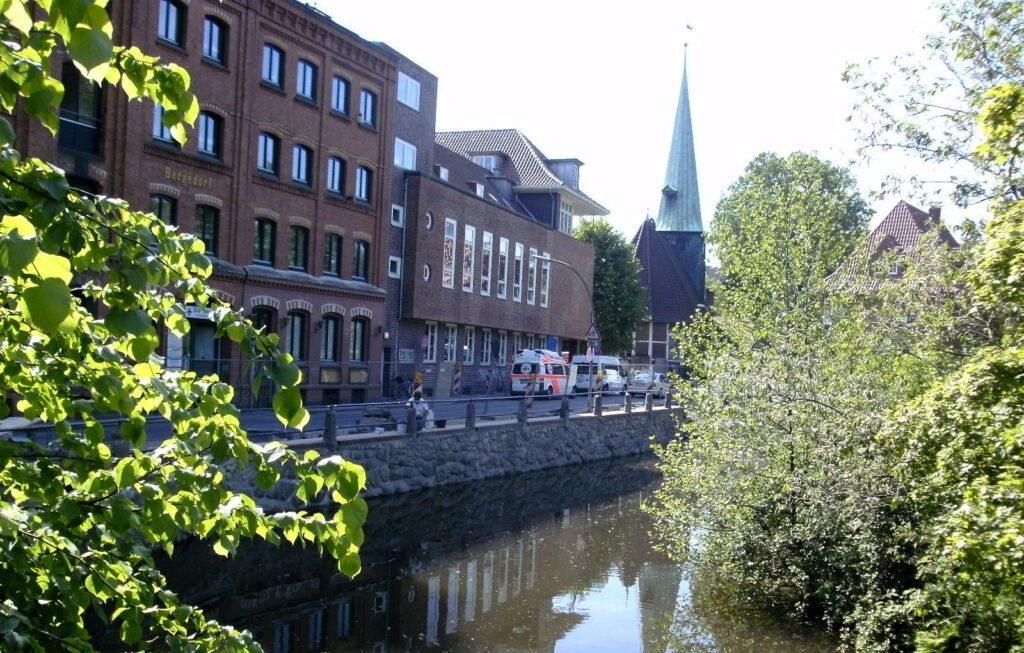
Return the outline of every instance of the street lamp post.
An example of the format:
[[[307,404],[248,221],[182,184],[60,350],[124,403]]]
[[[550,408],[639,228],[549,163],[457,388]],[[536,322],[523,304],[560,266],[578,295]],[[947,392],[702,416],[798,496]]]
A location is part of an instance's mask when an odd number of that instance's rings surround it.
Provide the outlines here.
[[[576,276],[586,291],[588,295],[591,311],[591,324],[594,324],[594,312],[593,289],[592,285],[588,285],[585,280],[576,268],[567,262],[549,257],[535,254],[531,254],[530,258],[536,260],[549,262],[561,265],[571,270]],[[593,392],[593,382],[594,374],[592,359],[589,366],[588,383],[588,406],[591,405]]]

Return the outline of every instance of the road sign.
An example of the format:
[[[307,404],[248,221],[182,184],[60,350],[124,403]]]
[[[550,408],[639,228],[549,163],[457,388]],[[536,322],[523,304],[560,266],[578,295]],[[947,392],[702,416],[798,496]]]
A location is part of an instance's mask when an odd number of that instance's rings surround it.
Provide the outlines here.
[[[586,339],[589,341],[600,341],[601,337],[596,325],[592,322],[586,334]]]

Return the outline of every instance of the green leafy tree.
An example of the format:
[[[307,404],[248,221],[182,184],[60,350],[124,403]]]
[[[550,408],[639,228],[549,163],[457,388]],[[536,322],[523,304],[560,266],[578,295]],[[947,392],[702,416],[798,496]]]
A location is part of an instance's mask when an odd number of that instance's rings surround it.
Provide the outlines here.
[[[188,329],[184,305],[211,307],[217,327],[252,360],[260,359],[279,388],[273,406],[283,424],[300,428],[309,419],[299,396],[300,372],[289,356],[278,351],[276,334],[263,333],[213,297],[206,281],[212,269],[201,241],[113,198],[95,196],[70,188],[62,171],[38,159],[24,158],[14,149],[11,122],[0,115],[0,390],[27,416],[55,424],[56,440],[50,447],[12,439],[0,441],[0,639],[3,650],[93,650],[97,628],[114,630],[129,649],[210,650],[258,650],[248,634],[205,619],[201,611],[180,603],[154,565],[151,551],[160,548],[173,555],[175,542],[189,536],[201,537],[226,556],[247,538],[306,543],[336,558],[343,573],[357,574],[366,504],[358,495],[366,480],[362,468],[336,457],[300,456],[281,444],[257,445],[246,437],[228,385],[191,372],[165,369],[156,352],[160,327],[184,337]],[[76,0],[0,0],[0,105],[10,115],[16,110],[56,131],[63,87],[52,74],[67,57],[87,80],[120,88],[131,100],[148,100],[164,106],[163,122],[180,142],[199,112],[185,70],[115,43],[105,2]],[[261,488],[269,488],[285,473],[295,477],[297,498],[310,503],[326,492],[340,507],[332,516],[303,512],[265,514],[251,497],[229,490],[225,475],[247,466]],[[173,435],[151,448],[146,446],[146,417],[161,414],[173,426]],[[114,415],[124,418],[113,440],[99,418]],[[86,302],[102,306],[101,318],[89,313]]]
[[[629,242],[607,220],[601,219],[584,220],[576,229],[574,235],[578,239],[591,244],[595,250],[595,261],[593,287],[593,297],[595,321],[602,337],[602,350],[608,354],[619,354],[627,352],[632,345],[636,325],[646,317],[645,293],[639,282],[640,269]]]
[[[865,233],[869,215],[868,208],[857,190],[855,181],[850,171],[805,153],[796,153],[783,157],[769,152],[755,157],[717,206],[709,238],[718,255],[723,285],[737,291],[723,296],[722,300],[742,298],[769,313],[785,312],[843,263]]]

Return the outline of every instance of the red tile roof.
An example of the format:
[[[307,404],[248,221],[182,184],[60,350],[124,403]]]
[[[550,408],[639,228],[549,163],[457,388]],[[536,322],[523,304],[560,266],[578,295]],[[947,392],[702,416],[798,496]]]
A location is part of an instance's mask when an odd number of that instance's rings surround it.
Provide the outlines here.
[[[501,171],[516,183],[524,187],[550,188],[566,185],[546,165],[547,158],[540,151],[526,136],[516,129],[500,129],[498,130],[478,130],[447,132],[438,132],[435,137],[437,143],[467,158],[475,154],[501,153],[506,155],[511,163],[512,170]]]

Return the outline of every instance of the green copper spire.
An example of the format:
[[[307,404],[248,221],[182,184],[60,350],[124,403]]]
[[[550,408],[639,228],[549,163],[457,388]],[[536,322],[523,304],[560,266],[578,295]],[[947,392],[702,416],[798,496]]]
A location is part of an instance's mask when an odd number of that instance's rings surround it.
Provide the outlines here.
[[[703,233],[697,180],[690,107],[688,93],[686,56],[684,47],[684,69],[665,181],[660,208],[656,222],[657,231]]]

